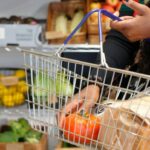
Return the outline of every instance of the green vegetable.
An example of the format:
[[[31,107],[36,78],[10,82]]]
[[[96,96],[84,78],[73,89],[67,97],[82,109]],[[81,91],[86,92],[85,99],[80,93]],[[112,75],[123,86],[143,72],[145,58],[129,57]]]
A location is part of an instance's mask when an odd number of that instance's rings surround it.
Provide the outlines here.
[[[38,132],[34,130],[31,130],[26,134],[25,139],[26,141],[30,143],[38,143],[42,136],[42,133]]]
[[[53,93],[55,93],[55,88],[53,79],[48,76],[47,74],[40,72],[35,76],[34,83],[34,92],[35,96],[39,97],[42,96],[47,96],[48,94],[48,92]]]
[[[45,74],[42,74],[40,71],[38,74],[35,78],[34,83],[34,88],[35,88],[34,92],[35,96],[45,96],[56,93],[56,96],[71,96],[73,93],[73,87],[69,80],[67,78],[66,80],[66,75],[64,71],[60,71],[62,72],[57,72],[57,76],[55,80],[53,79],[49,76]]]
[[[0,134],[0,142],[18,142],[18,136],[14,133],[10,131],[7,132],[1,133]]]
[[[67,18],[65,14],[63,14],[59,15],[56,19],[56,22],[54,23],[56,23],[55,27],[55,31],[63,33],[63,34],[67,34]]]
[[[62,147],[63,148],[71,148],[69,147],[75,148],[76,146],[71,144],[67,142],[63,142]]]
[[[5,130],[3,133],[0,133],[0,142],[21,142],[19,141],[26,142],[24,141],[28,142],[33,143],[38,143],[42,136],[42,133],[39,132],[32,129],[30,125],[26,119],[22,118],[21,118],[17,120],[10,120],[7,126],[7,128],[10,130],[8,131]],[[11,129],[11,130],[8,128],[9,126]]]
[[[18,123],[20,123],[22,127],[28,129],[28,130],[32,128],[31,127],[29,123],[26,119],[22,118],[19,118],[18,121]]]
[[[71,83],[70,85],[70,82],[67,78],[66,80],[66,76],[65,72],[59,72],[57,73],[56,88],[56,95],[59,96],[59,95],[66,96],[71,96],[73,93],[73,87]]]
[[[22,127],[20,123],[19,123],[15,120],[11,120],[10,122],[9,120],[9,125],[12,129],[13,132],[18,134],[18,131],[19,133]]]
[[[26,133],[30,130],[31,127],[30,126],[27,122],[28,121],[24,121],[26,120],[22,118],[21,120],[20,118],[20,121],[13,120],[9,121],[9,125],[12,129],[13,132],[20,137],[24,137]]]
[[[83,18],[84,16],[84,12],[82,10],[78,10],[80,11],[77,11],[73,17],[73,18],[71,22],[70,31],[72,32],[75,28],[80,22]],[[81,29],[81,28],[77,31],[78,33]]]

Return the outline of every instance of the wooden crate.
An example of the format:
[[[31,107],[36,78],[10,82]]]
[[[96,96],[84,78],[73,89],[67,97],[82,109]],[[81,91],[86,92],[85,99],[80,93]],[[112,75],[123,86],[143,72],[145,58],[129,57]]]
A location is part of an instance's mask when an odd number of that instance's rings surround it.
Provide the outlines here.
[[[89,34],[88,37],[88,43],[91,44],[100,44],[99,41],[99,35],[93,34]],[[105,40],[105,38],[107,34],[103,34],[103,43]]]
[[[72,18],[76,10],[83,10],[86,14],[86,4],[83,0],[82,2],[76,1],[78,2],[72,1],[68,1],[70,2],[65,1],[63,2],[53,2],[49,4],[48,12],[47,27],[47,32],[53,32],[55,29],[55,22],[56,18],[59,14],[64,13],[71,18]],[[75,34],[71,40],[68,42],[71,44],[76,44],[85,43],[86,41],[86,33],[87,29],[86,28],[86,24],[84,24],[81,29],[79,33]],[[62,44],[66,38],[69,34],[69,32],[66,36],[65,34],[63,38],[62,35],[59,39],[59,35],[57,39],[51,39],[49,40],[47,36],[47,39],[49,44]]]
[[[25,142],[21,143],[0,143],[0,150],[48,150],[48,139],[47,135],[43,135],[40,141],[38,142],[40,143],[29,143]]]

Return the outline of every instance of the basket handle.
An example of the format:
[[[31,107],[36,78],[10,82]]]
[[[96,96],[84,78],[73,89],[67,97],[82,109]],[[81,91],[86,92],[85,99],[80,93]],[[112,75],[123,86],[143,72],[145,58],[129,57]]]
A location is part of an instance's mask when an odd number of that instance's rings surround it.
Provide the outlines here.
[[[70,34],[66,39],[64,42],[64,44],[67,44],[68,42],[77,31],[85,22],[88,18],[88,17],[92,15],[93,13],[98,12],[99,13],[98,17],[99,15],[98,20],[102,21],[99,19],[101,19],[100,15],[102,14],[112,19],[112,20],[116,20],[120,21],[122,20],[118,17],[109,12],[104,9],[95,9],[93,10],[86,14],[86,15],[77,26]],[[101,25],[100,24],[102,23],[98,24],[99,29],[100,33],[101,34],[102,34]],[[101,38],[100,40],[102,40]]]
[[[104,9],[95,9],[91,11],[86,14],[85,16],[81,21],[76,27],[70,34],[66,39],[64,42],[63,47],[62,45],[56,53],[60,58],[60,54],[64,51],[64,47],[73,36],[77,31],[85,22],[88,18],[90,16],[94,13],[98,12],[99,16],[98,14],[98,28],[99,34],[100,50],[100,56],[101,60],[100,64],[106,67],[108,67],[107,63],[106,62],[105,55],[103,51],[103,44],[102,31],[101,18],[101,14],[102,14],[112,19],[112,20],[116,20],[120,21],[122,20],[118,17],[109,12]]]

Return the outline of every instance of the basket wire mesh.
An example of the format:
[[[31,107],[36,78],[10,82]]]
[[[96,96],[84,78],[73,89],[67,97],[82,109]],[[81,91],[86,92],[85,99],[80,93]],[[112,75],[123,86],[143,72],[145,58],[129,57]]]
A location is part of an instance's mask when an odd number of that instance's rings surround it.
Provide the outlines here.
[[[101,13],[106,15],[114,19],[119,19],[104,10],[94,10],[85,16],[81,22],[70,35],[59,50],[54,54],[46,54],[42,52],[23,50],[24,56],[25,68],[30,71],[31,77],[27,82],[30,87],[30,94],[28,94],[28,107],[30,118],[40,125],[32,126],[42,132],[55,136],[63,141],[71,143],[75,145],[84,147],[87,149],[123,149],[127,150],[134,149],[149,149],[150,136],[150,125],[149,121],[150,117],[150,93],[149,89],[150,83],[150,76],[125,70],[108,67],[102,47]],[[65,50],[65,46],[69,40],[83,23],[92,13],[99,13],[99,24],[100,46],[100,54],[101,60],[100,64],[95,64],[61,57],[61,53]],[[88,73],[85,74],[85,69],[88,69]]]

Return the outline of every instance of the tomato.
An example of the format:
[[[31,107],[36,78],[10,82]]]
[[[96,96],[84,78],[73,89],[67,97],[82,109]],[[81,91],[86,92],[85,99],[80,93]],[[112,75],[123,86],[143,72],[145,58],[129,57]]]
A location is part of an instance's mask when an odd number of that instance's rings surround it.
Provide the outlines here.
[[[87,114],[83,116],[82,116],[79,114],[71,114],[65,118],[64,121],[63,127],[64,133],[65,138],[69,140],[70,141],[78,142],[82,144],[84,143],[89,144],[93,141],[91,140],[97,140],[100,129],[100,119],[97,117],[91,114]]]

